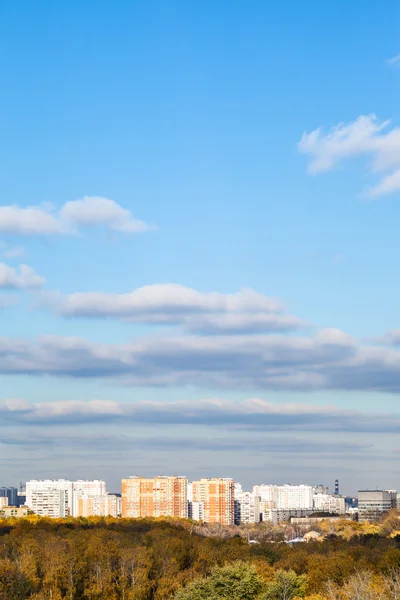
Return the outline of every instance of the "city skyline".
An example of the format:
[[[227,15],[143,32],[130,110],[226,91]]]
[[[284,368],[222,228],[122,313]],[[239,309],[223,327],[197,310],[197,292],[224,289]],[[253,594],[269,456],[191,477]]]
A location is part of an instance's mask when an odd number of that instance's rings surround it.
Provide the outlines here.
[[[305,6],[296,3],[234,2],[151,2],[52,7],[46,1],[37,6],[23,0],[2,10],[3,93],[0,99],[3,142],[0,146],[0,484],[29,480],[31,472],[44,479],[64,475],[74,481],[90,473],[116,490],[124,473],[183,472],[192,480],[226,475],[248,487],[252,481],[339,481],[350,496],[364,487],[400,488],[399,443],[400,341],[397,270],[400,175],[399,45],[397,40],[398,6],[390,0],[385,11],[372,1],[325,5],[313,0]]]

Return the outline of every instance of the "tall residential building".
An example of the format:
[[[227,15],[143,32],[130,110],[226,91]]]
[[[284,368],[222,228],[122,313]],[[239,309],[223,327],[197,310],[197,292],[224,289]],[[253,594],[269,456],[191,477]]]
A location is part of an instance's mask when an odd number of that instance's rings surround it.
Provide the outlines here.
[[[382,490],[362,490],[358,492],[358,509],[359,521],[373,521],[379,518],[383,513],[392,509],[393,496],[390,491]]]
[[[322,512],[338,514],[345,514],[346,510],[345,503],[345,498],[339,495],[318,493],[313,495],[314,510],[318,512]]]
[[[14,487],[0,487],[0,497],[7,497],[8,499],[8,505],[11,506],[18,506],[18,489]]]
[[[188,504],[188,517],[193,520],[198,521],[203,521],[204,519],[204,504],[201,502],[197,502],[189,501]]]
[[[313,493],[316,494],[329,494],[329,490],[328,486],[324,486],[323,484],[321,484],[313,486]]]
[[[227,525],[234,525],[234,481],[229,478],[220,478],[204,479],[192,482],[192,490],[193,502],[198,502],[203,504],[204,508],[204,521],[208,523],[219,523]]]
[[[95,496],[99,497],[106,496],[106,485],[104,481],[97,480],[89,481],[79,480],[74,482],[62,479],[60,480],[31,480],[26,483],[26,505],[35,513],[41,516],[47,516],[57,518],[71,516],[78,516],[78,503],[80,498],[84,496],[87,497]]]
[[[117,517],[120,515],[119,510],[119,499],[116,495],[110,494],[104,494],[102,495],[81,495],[77,501],[76,514],[73,516],[82,517],[89,517],[94,516],[105,517],[109,516],[113,517]]]
[[[35,514],[57,518],[69,516],[72,514],[73,494],[73,484],[71,481],[60,479],[62,480],[31,480],[26,483],[26,504]]]
[[[78,506],[80,498],[85,497],[103,497],[107,495],[106,487],[106,483],[101,480],[78,480],[73,482],[73,491],[72,512],[72,516],[79,516],[79,510]]]
[[[168,516],[186,518],[188,517],[188,500],[187,496],[188,488],[188,482],[186,477],[172,476],[159,476],[152,478],[145,478],[138,475],[122,480],[122,516],[135,518],[142,517],[151,517]]]
[[[262,485],[257,485],[253,487],[253,493],[260,497],[263,503],[270,503],[264,506],[265,509],[271,508],[284,511],[291,510],[313,510],[313,490],[312,486],[304,485],[270,485],[264,484]]]
[[[260,521],[260,497],[251,492],[239,491],[235,488],[235,498],[234,502],[235,518],[235,524],[250,523],[256,523]]]

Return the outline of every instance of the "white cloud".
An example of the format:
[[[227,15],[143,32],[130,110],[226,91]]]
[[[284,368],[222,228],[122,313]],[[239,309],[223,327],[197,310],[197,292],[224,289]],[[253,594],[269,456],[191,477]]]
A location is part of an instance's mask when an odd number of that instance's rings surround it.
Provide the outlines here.
[[[110,294],[98,292],[88,293],[74,293],[64,297],[60,304],[61,311],[66,315],[108,316],[129,317],[142,314],[163,314],[167,312],[173,312],[189,314],[208,312],[219,312],[251,310],[273,312],[281,310],[282,306],[281,302],[275,298],[268,297],[249,289],[245,289],[233,294],[224,294],[215,292],[205,293],[177,284],[154,284],[142,287],[125,294]]]
[[[400,419],[398,415],[379,413],[364,413],[352,410],[340,409],[330,405],[320,406],[309,404],[298,404],[272,403],[259,398],[250,398],[244,401],[238,402],[216,398],[157,402],[153,401],[138,401],[128,403],[97,399],[86,401],[74,400],[30,403],[22,399],[12,399],[0,401],[0,424],[4,427],[28,425],[54,426],[123,423],[128,426],[149,424],[169,427],[173,425],[217,427],[233,427],[237,430],[279,432],[286,431],[323,432],[375,432],[398,433],[400,429]]]
[[[58,377],[113,379],[122,385],[139,386],[164,386],[191,385],[199,388],[247,390],[287,389],[292,390],[331,389],[400,392],[400,352],[396,349],[361,345],[346,333],[333,329],[325,329],[312,336],[258,335],[216,336],[146,337],[133,343],[117,344],[100,344],[76,337],[66,338],[46,335],[35,342],[0,337],[0,374],[50,375]]]
[[[45,283],[45,279],[35,273],[34,269],[24,264],[20,265],[19,270],[9,266],[4,263],[0,263],[0,288],[7,289],[27,289],[40,287]]]
[[[22,208],[15,205],[9,206],[0,206],[0,232],[8,234],[35,235],[40,235],[59,234],[63,232],[62,222],[46,208],[37,206]]]
[[[136,220],[130,211],[123,208],[112,200],[106,198],[85,196],[81,199],[65,203],[57,213],[51,205],[33,206],[24,208],[14,205],[0,207],[0,233],[8,234],[33,235],[72,234],[82,227],[102,226],[117,231],[128,233],[139,233],[148,231],[155,228],[142,221]]]
[[[390,65],[396,65],[396,66],[400,64],[400,54],[399,54],[387,60],[387,63]]]
[[[291,315],[282,314],[283,304],[276,298],[266,296],[250,289],[244,289],[234,294],[210,293],[203,293],[191,288],[176,284],[155,284],[142,287],[125,294],[108,294],[99,292],[85,293],[75,293],[64,296],[50,296],[50,303],[59,314],[69,317],[88,317],[117,318],[121,320],[139,323],[178,325],[189,331],[210,334],[225,333],[229,334],[250,333],[261,333],[271,331],[281,331],[298,329],[304,325],[298,318]]]
[[[25,249],[22,247],[13,247],[3,252],[3,256],[10,259],[19,258],[25,256]]]
[[[309,173],[314,175],[334,168],[341,162],[348,159],[364,156],[369,159],[372,173],[379,174],[381,180],[366,191],[370,197],[385,195],[400,191],[400,127],[389,128],[390,120],[379,122],[374,114],[359,117],[355,121],[348,124],[341,123],[325,133],[321,127],[309,133],[304,132],[298,146],[299,151],[309,156],[310,160],[308,168]]]
[[[60,216],[63,221],[77,227],[102,225],[114,230],[129,233],[139,233],[148,231],[150,226],[143,222],[135,219],[130,211],[121,207],[114,201],[106,198],[86,196],[80,200],[66,202],[60,212]]]

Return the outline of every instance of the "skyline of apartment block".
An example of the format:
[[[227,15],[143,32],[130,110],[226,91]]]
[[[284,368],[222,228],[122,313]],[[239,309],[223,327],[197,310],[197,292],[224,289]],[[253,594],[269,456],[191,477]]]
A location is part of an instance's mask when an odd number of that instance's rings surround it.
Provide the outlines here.
[[[192,482],[192,501],[195,503],[202,503],[203,507],[204,521],[208,523],[219,523],[227,525],[233,525],[235,512],[234,507],[234,481],[230,478],[204,478]]]
[[[157,476],[153,478],[147,478],[140,476],[132,476],[122,480],[121,490],[122,492],[122,517],[155,517],[166,516],[188,518],[188,481],[186,477],[178,476]]]

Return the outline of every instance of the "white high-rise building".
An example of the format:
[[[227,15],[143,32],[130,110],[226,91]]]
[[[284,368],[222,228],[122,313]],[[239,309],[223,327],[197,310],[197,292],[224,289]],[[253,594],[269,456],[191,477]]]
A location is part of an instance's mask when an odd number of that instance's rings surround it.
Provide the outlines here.
[[[250,523],[256,523],[260,521],[260,497],[252,492],[248,492],[235,489],[235,524]]]
[[[26,483],[26,504],[36,515],[58,518],[70,516],[72,514],[73,494],[73,482],[62,479],[60,480],[31,480]]]
[[[106,483],[101,480],[78,480],[73,482],[73,493],[72,516],[79,516],[79,509],[78,507],[79,499],[83,497],[103,497],[107,495],[106,487]]]
[[[262,485],[257,485],[253,487],[253,493],[259,497],[264,504],[263,506],[266,508],[281,510],[313,510],[313,490],[312,486],[306,485],[270,485],[264,484]]]
[[[26,504],[35,514],[57,518],[79,515],[78,508],[79,499],[83,497],[107,497],[105,482],[100,480],[86,481],[80,480],[73,482],[67,480],[61,479],[59,480],[31,480],[26,483]]]
[[[318,493],[313,495],[314,510],[320,512],[324,512],[336,514],[345,514],[345,498],[338,495]]]

